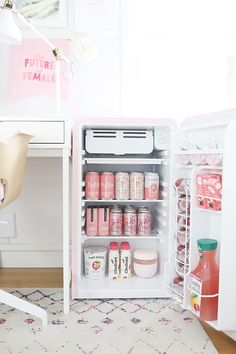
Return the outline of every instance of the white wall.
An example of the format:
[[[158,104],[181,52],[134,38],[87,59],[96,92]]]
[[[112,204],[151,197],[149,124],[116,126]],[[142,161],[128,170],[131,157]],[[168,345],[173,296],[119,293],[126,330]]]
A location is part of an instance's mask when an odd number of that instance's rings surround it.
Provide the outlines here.
[[[126,4],[127,18],[125,22],[126,29],[123,37],[125,48],[124,52],[123,95],[123,114],[134,116],[168,117],[182,119],[187,116],[216,111],[228,108],[227,97],[227,72],[226,61],[228,57],[236,55],[236,26],[235,22],[236,4],[234,0],[141,0],[127,0]]]
[[[49,38],[69,38],[71,47],[73,47],[73,41],[85,35],[92,41],[97,48],[98,53],[96,58],[92,62],[77,60],[71,50],[71,56],[75,63],[73,80],[71,81],[70,98],[68,102],[63,102],[62,112],[75,120],[82,116],[120,116],[121,108],[121,60],[120,13],[119,0],[99,0],[95,2],[91,0],[66,1],[69,7],[68,24],[66,29],[39,29]],[[57,158],[30,158],[28,161],[24,189],[18,200],[10,205],[5,211],[12,211],[16,213],[17,237],[12,239],[0,239],[0,265],[6,267],[51,267],[62,266],[62,224],[61,220],[62,216],[61,203],[62,197],[61,160]],[[1,43],[0,48],[1,63],[0,70],[0,115],[55,114],[55,99],[50,97],[36,96],[12,102],[9,97],[9,79],[10,75],[9,60],[9,48]],[[29,31],[24,30],[24,37],[33,37]],[[75,17],[77,17],[78,23],[76,26]]]

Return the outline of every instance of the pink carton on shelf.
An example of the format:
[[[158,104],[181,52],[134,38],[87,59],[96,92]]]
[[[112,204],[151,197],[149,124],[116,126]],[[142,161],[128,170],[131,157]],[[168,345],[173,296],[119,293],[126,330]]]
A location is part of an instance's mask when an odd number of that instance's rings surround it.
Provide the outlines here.
[[[217,199],[221,199],[222,193],[222,178],[221,174],[200,174],[196,175],[196,194],[199,196],[213,198]]]
[[[213,202],[215,212],[216,211],[221,211],[221,201],[217,201],[215,199]]]
[[[196,194],[199,196],[204,196],[205,194],[204,186],[203,182],[203,178],[208,175],[201,174],[197,174],[196,177]]]
[[[214,207],[214,200],[209,198],[206,198],[205,201],[205,208],[209,210],[215,210]]]
[[[196,185],[197,203],[197,207],[217,211],[221,211],[221,200],[220,200],[222,196],[222,175],[220,174],[198,174],[200,175],[196,175]]]
[[[207,200],[203,197],[197,197],[197,205],[199,208],[203,208],[203,209],[207,208],[206,201]]]
[[[212,198],[221,199],[222,195],[222,176],[219,174],[214,174],[210,175],[207,175],[203,177],[203,182],[206,196]]]
[[[98,236],[108,236],[109,234],[109,208],[107,207],[101,207],[103,208],[98,208]]]
[[[221,211],[221,201],[219,200],[215,200],[210,198],[206,198],[205,201],[205,208],[211,210],[217,211]]]
[[[96,207],[90,207],[86,209],[86,232],[87,236],[97,236],[98,228],[98,211]]]

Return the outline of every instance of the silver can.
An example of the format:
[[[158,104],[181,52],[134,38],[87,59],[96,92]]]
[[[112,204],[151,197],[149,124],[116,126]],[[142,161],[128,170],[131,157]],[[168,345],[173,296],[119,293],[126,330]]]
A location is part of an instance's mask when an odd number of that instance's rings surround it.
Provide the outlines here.
[[[132,172],[130,175],[130,199],[133,200],[143,200],[144,198],[144,174],[139,172]]]
[[[125,172],[117,172],[115,175],[115,199],[120,200],[128,200],[129,198],[129,174]]]
[[[138,209],[138,213],[137,230],[137,234],[140,236],[149,236],[151,233],[151,214],[147,207],[141,207]]]
[[[137,227],[137,217],[136,210],[133,208],[129,206],[127,206],[124,211],[124,235],[129,236],[134,236],[136,235]]]
[[[113,236],[120,236],[122,235],[123,223],[123,215],[122,211],[119,207],[115,206],[110,210],[110,235]]]

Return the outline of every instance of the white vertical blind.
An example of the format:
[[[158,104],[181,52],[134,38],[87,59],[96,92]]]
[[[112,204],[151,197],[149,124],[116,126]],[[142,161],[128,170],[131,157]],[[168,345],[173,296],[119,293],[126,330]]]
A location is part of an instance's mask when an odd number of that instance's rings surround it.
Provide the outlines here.
[[[236,0],[126,0],[123,4],[124,19],[123,24],[123,62],[122,101],[123,115],[147,117],[171,117],[177,119],[181,119],[187,116],[215,111],[227,108],[227,57],[236,56]]]

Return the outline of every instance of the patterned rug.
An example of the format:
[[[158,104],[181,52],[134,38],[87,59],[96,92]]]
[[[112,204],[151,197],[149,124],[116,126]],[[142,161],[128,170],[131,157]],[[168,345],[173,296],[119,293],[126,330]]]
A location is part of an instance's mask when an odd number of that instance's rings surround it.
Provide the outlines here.
[[[169,300],[157,299],[127,299],[85,300],[71,301],[71,310],[69,315],[63,315],[62,289],[20,289],[16,290],[10,289],[11,293],[39,305],[47,310],[49,315],[49,325],[42,328],[40,320],[5,305],[0,304],[0,354],[38,354],[49,353],[72,354],[76,353],[91,354],[113,354],[118,353],[129,354],[218,354],[212,343],[201,326],[191,313],[182,309],[176,304]]]

